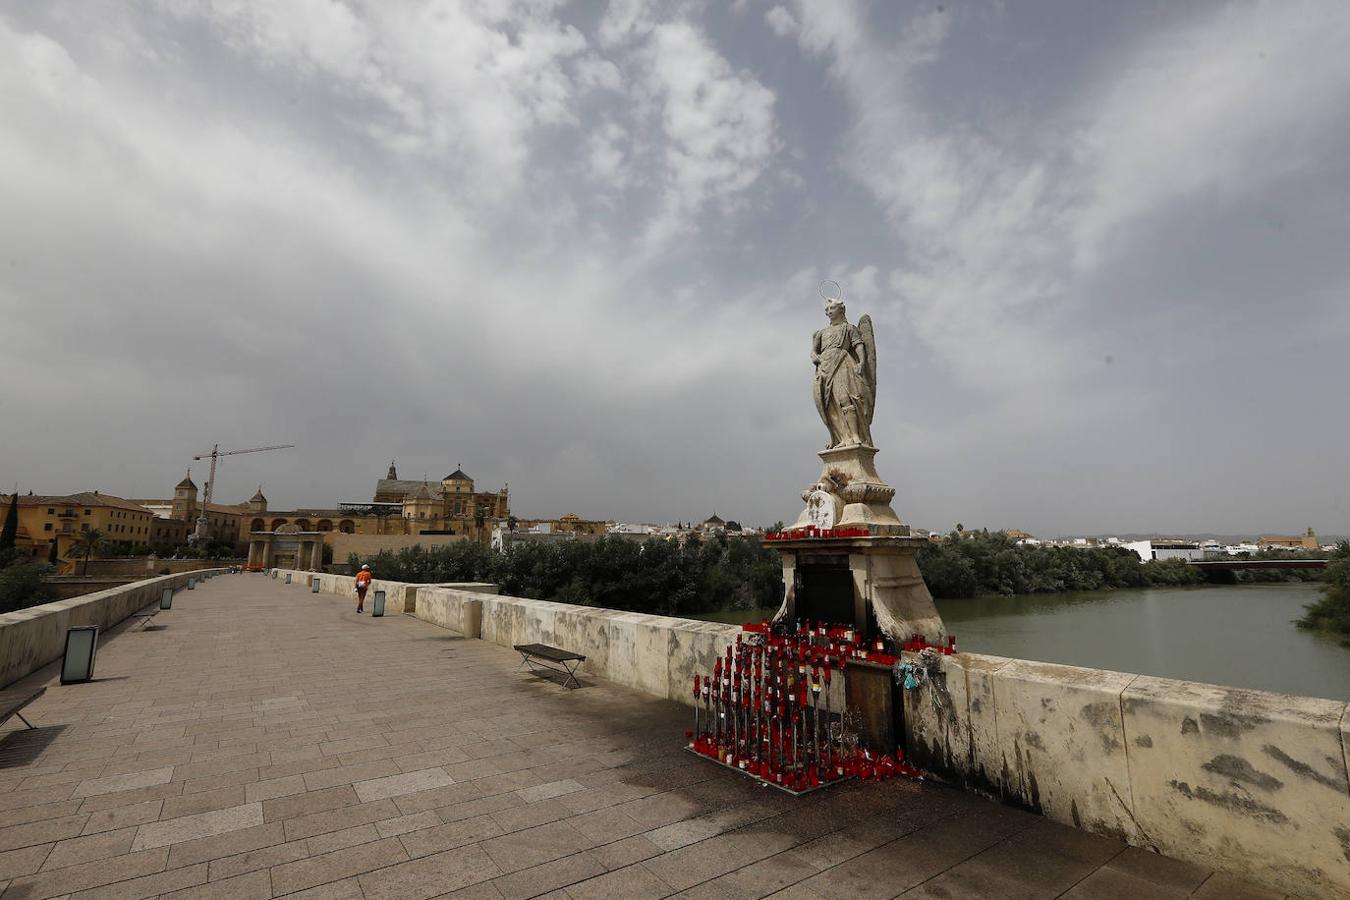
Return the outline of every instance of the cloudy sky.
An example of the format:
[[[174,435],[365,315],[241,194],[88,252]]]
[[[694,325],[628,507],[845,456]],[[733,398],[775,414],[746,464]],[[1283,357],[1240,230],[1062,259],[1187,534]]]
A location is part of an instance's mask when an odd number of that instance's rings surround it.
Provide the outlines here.
[[[231,459],[218,476],[220,500],[244,500],[261,481],[275,508],[368,499],[392,457],[404,477],[442,477],[461,463],[483,490],[509,481],[515,513],[668,521],[720,514],[754,524],[795,517],[826,436],[810,402],[809,335],[825,321],[816,286],[826,277],[842,283],[851,318],[870,313],[879,339],[878,463],[904,520],[925,527],[1019,527],[1039,532],[1350,530],[1350,152],[1350,8],[1344,3],[937,3],[486,0],[6,0],[0,9],[0,481],[47,494],[91,488],[128,496],[166,496],[195,452],[290,441],[297,449]]]

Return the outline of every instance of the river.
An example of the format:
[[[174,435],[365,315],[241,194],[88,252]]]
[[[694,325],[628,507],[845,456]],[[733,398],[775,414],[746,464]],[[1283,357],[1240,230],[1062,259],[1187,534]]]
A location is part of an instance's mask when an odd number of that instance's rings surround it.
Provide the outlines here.
[[[1296,628],[1293,622],[1319,593],[1317,584],[1284,583],[1031,595],[938,601],[938,608],[950,633],[955,633],[960,650],[1340,700],[1350,699],[1350,650],[1328,637]]]
[[[937,601],[938,609],[961,650],[1339,700],[1350,700],[1350,650],[1331,638],[1296,628],[1293,622],[1318,595],[1318,584],[1283,583],[1027,595]],[[773,614],[770,610],[713,613],[700,617],[738,624]]]

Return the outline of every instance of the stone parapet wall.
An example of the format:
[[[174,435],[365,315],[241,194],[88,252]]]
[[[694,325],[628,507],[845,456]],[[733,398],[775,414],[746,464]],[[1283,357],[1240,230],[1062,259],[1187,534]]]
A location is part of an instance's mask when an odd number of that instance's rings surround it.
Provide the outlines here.
[[[945,671],[937,682],[904,693],[906,744],[913,762],[955,783],[1035,810],[1050,818],[1172,856],[1222,868],[1285,892],[1313,897],[1350,897],[1350,704],[960,652],[940,659]],[[587,655],[582,672],[688,705],[694,672],[707,672],[739,630],[735,626],[488,594],[448,586],[407,585],[416,589],[415,616],[465,634],[481,610],[481,638],[497,644],[546,643]],[[351,577],[320,575],[322,590],[352,595]],[[376,582],[388,591],[389,608],[394,609],[395,583]],[[309,573],[296,572],[293,581],[303,583]]]
[[[741,630],[736,626],[489,594],[488,585],[469,584],[459,587],[400,584],[376,579],[373,586],[386,590],[386,610],[392,612],[408,611],[425,621],[463,633],[481,612],[481,638],[505,647],[526,643],[545,643],[579,653],[588,658],[579,671],[648,693],[689,704],[694,672],[711,672],[714,661]],[[320,578],[320,591],[354,597],[353,577],[278,569],[281,580],[290,571],[293,584],[305,585],[310,577]],[[416,600],[404,601],[411,591]]]
[[[64,652],[66,632],[71,626],[96,625],[105,630],[121,622],[137,611],[158,602],[163,587],[184,588],[189,579],[212,573],[223,574],[226,569],[214,569],[151,578],[101,591],[11,612],[0,615],[0,689],[61,658]]]
[[[292,584],[312,589],[311,579],[319,579],[321,593],[344,595],[355,606],[355,576],[276,569],[278,579],[284,581],[286,574],[292,575]],[[426,589],[420,585],[373,579],[366,600],[368,610],[376,590],[384,590],[386,597],[385,611],[390,614],[409,612],[414,610],[419,589]]]
[[[115,577],[132,576],[143,578],[156,576],[166,569],[168,575],[234,566],[244,566],[245,558],[233,559],[190,559],[152,558],[144,556],[139,557],[97,558],[86,561],[81,559],[74,565],[72,575],[104,576]]]
[[[941,659],[945,674],[916,690],[904,691],[906,743],[915,763],[954,782],[1030,808],[1053,819],[1172,856],[1222,868],[1286,893],[1315,897],[1350,897],[1350,703],[963,653]]]

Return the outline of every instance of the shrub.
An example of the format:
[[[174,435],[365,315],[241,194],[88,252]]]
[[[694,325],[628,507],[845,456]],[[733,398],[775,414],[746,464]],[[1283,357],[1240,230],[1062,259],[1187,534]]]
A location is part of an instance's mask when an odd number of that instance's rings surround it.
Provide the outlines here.
[[[1341,643],[1350,648],[1350,541],[1342,541],[1331,556],[1326,572],[1326,582],[1322,589],[1322,597],[1305,607],[1305,615],[1296,622],[1302,628],[1324,631],[1343,636]]]

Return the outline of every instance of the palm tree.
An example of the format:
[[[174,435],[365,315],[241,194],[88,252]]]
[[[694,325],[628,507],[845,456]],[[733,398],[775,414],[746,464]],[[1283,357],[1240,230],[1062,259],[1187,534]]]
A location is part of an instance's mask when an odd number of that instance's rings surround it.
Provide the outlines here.
[[[91,556],[100,550],[103,539],[101,532],[96,529],[80,530],[75,534],[70,551],[75,559],[83,556],[83,568],[82,575],[87,575],[87,565]]]

